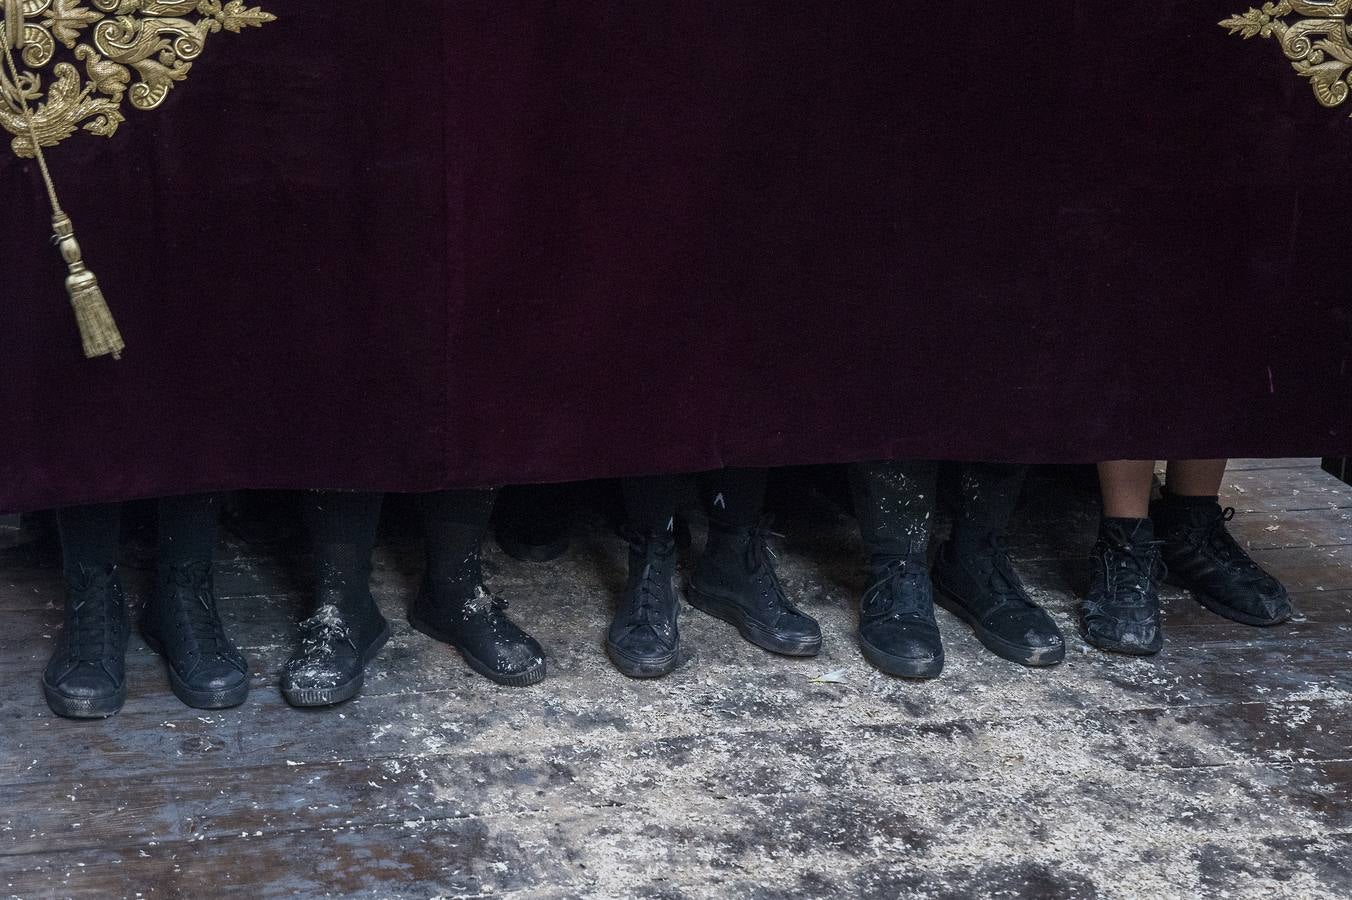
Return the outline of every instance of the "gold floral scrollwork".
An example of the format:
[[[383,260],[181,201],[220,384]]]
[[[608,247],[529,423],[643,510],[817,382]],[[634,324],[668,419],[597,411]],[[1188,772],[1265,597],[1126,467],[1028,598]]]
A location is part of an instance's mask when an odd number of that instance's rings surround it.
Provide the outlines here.
[[[161,105],[175,85],[187,76],[210,36],[223,31],[234,33],[274,21],[275,16],[241,0],[3,0],[0,39],[17,49],[22,68],[16,75],[0,69],[0,125],[13,136],[12,149],[20,157],[33,157],[33,132],[42,147],[53,147],[80,129],[99,136],[112,136],[124,120],[124,103],[138,110],[151,110]],[[24,113],[25,101],[32,113],[32,132]]]
[[[1309,80],[1318,102],[1329,108],[1341,107],[1352,95],[1352,40],[1349,36],[1352,16],[1352,0],[1276,0],[1221,21],[1221,26],[1246,39],[1257,37],[1275,39],[1298,73]]]

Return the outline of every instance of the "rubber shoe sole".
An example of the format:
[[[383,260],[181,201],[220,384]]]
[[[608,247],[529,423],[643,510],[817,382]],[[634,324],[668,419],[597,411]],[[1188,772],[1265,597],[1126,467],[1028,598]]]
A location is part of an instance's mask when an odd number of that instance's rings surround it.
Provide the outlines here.
[[[679,638],[669,656],[638,659],[627,654],[616,646],[607,638],[604,644],[607,654],[615,668],[627,677],[639,679],[655,678],[664,676],[675,670],[679,657]]]
[[[1256,617],[1235,609],[1212,595],[1196,590],[1179,580],[1166,579],[1166,584],[1190,593],[1197,602],[1212,613],[1232,621],[1255,627],[1270,627],[1282,624],[1290,620],[1292,613],[1289,606],[1289,600],[1286,614],[1276,619],[1267,619]]]
[[[1102,651],[1130,656],[1145,657],[1157,655],[1163,648],[1164,643],[1162,633],[1156,641],[1150,645],[1128,644],[1113,642],[1106,642],[1101,639],[1091,637],[1082,619],[1078,623],[1081,637],[1090,645]]]
[[[956,597],[936,584],[936,601],[939,606],[967,623],[980,643],[994,654],[1009,661],[1030,667],[1047,667],[1062,663],[1065,655],[1065,644],[1064,639],[1055,647],[1034,647],[1009,641],[983,625],[974,616]]]
[[[387,620],[381,633],[372,643],[362,655],[362,667],[353,678],[332,687],[324,688],[289,688],[283,685],[280,690],[285,700],[294,707],[309,708],[333,706],[351,699],[357,695],[363,686],[365,666],[371,662],[388,641],[392,634],[391,627]]]
[[[199,709],[224,709],[241,705],[247,698],[250,686],[247,671],[243,683],[233,688],[211,691],[193,689],[186,684],[168,661],[162,642],[151,633],[142,630],[142,638],[152,650],[164,659],[172,691],[186,706]]]
[[[73,698],[61,693],[59,689],[47,682],[44,677],[42,684],[45,699],[52,711],[59,716],[70,719],[101,719],[110,717],[119,712],[125,702],[127,692],[125,680],[116,693],[106,697],[94,698]]]
[[[541,658],[538,663],[524,672],[515,674],[504,674],[496,672],[490,666],[476,658],[462,646],[453,633],[437,629],[410,609],[408,617],[409,625],[419,632],[438,641],[455,647],[470,668],[496,684],[514,687],[524,687],[537,684],[545,680],[547,673],[546,659]]]
[[[748,617],[742,609],[735,604],[704,593],[692,587],[687,590],[686,599],[692,607],[734,626],[744,639],[756,646],[771,652],[791,657],[811,657],[819,654],[822,644],[821,635],[812,640],[794,640],[783,638]]]
[[[942,651],[935,657],[924,659],[894,656],[872,645],[860,635],[859,641],[862,652],[867,661],[884,673],[898,677],[913,679],[933,679],[939,677],[944,667],[944,655]]]

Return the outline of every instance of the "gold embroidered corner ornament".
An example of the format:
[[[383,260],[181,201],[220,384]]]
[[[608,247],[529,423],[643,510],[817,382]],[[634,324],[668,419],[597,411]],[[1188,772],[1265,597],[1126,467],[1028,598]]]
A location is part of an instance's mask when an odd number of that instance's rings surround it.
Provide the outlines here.
[[[1325,107],[1336,108],[1344,104],[1352,94],[1352,41],[1349,37],[1352,15],[1352,0],[1276,0],[1221,21],[1221,26],[1246,39],[1257,37],[1276,39],[1297,73],[1310,80],[1316,98]]]
[[[85,356],[91,358],[110,355],[118,359],[125,346],[94,274],[85,266],[71,220],[62,209],[43,152],[81,130],[109,138],[125,120],[122,111],[125,101],[138,110],[152,110],[161,105],[176,83],[185,79],[212,33],[240,31],[275,21],[275,16],[240,0],[0,0],[0,125],[13,136],[11,146],[16,156],[36,159],[52,210],[54,238],[68,267],[67,287],[80,329]]]
[[[152,110],[161,105],[176,83],[186,78],[210,35],[223,31],[235,33],[276,20],[272,14],[237,0],[5,0],[5,30],[28,70],[18,74],[18,82],[4,85],[6,100],[20,93],[32,107],[32,120],[42,147],[53,147],[80,128],[98,136],[112,136],[123,121],[124,102],[139,110]],[[23,114],[12,101],[0,107],[0,124],[14,136],[13,149],[21,157],[33,157],[32,136]]]

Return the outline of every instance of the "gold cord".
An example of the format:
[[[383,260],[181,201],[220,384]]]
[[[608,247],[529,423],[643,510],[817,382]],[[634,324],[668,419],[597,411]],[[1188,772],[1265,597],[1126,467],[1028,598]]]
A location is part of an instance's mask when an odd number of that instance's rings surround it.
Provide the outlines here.
[[[7,44],[16,50],[22,50],[24,45],[24,29],[20,4],[21,0],[5,0],[5,15],[4,24],[8,26],[10,38]]]
[[[0,37],[9,78],[0,78],[0,87],[12,88],[12,95],[5,98],[22,113],[52,210],[54,238],[68,267],[67,288],[81,334],[83,350],[88,359],[109,355],[119,360],[125,345],[94,274],[85,266],[72,222],[61,206],[24,90],[14,56],[14,43],[22,47],[21,27],[11,40],[10,31],[14,30],[11,16],[16,0],[6,0],[5,32]]]

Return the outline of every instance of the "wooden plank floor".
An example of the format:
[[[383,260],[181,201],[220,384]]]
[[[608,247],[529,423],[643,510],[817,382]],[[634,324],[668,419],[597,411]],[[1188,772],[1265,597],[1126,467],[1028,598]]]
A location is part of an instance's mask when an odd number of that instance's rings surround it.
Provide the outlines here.
[[[621,546],[598,517],[585,519],[570,555],[551,565],[521,565],[491,551],[492,582],[549,650],[550,680],[534,689],[500,689],[471,673],[454,653],[409,630],[400,611],[416,576],[414,548],[397,546],[378,555],[377,592],[397,630],[358,700],[334,711],[292,711],[273,686],[305,599],[292,563],[227,547],[219,569],[222,606],[256,673],[249,703],[233,711],[200,713],[175,702],[158,662],[135,637],[129,655],[131,696],[122,715],[102,723],[70,723],[51,716],[36,686],[60,617],[58,573],[14,550],[0,556],[0,893],[23,897],[381,896],[844,897],[1352,897],[1352,665],[1352,491],[1305,460],[1235,463],[1226,488],[1238,536],[1291,587],[1300,614],[1290,625],[1262,632],[1223,621],[1176,592],[1167,594],[1167,650],[1155,659],[1133,660],[1090,651],[1075,633],[1072,614],[1094,525],[1093,493],[1042,473],[1032,481],[1014,533],[1018,564],[1070,638],[1068,661],[1052,671],[1027,671],[984,652],[960,622],[940,612],[950,662],[941,680],[923,685],[887,679],[863,663],[852,636],[863,571],[852,523],[812,494],[785,518],[784,581],[824,626],[826,650],[811,662],[772,658],[739,640],[729,628],[687,609],[681,619],[689,657],[671,678],[640,684],[612,672],[599,645],[612,594],[623,581]],[[144,596],[145,575],[131,572],[132,593]]]

